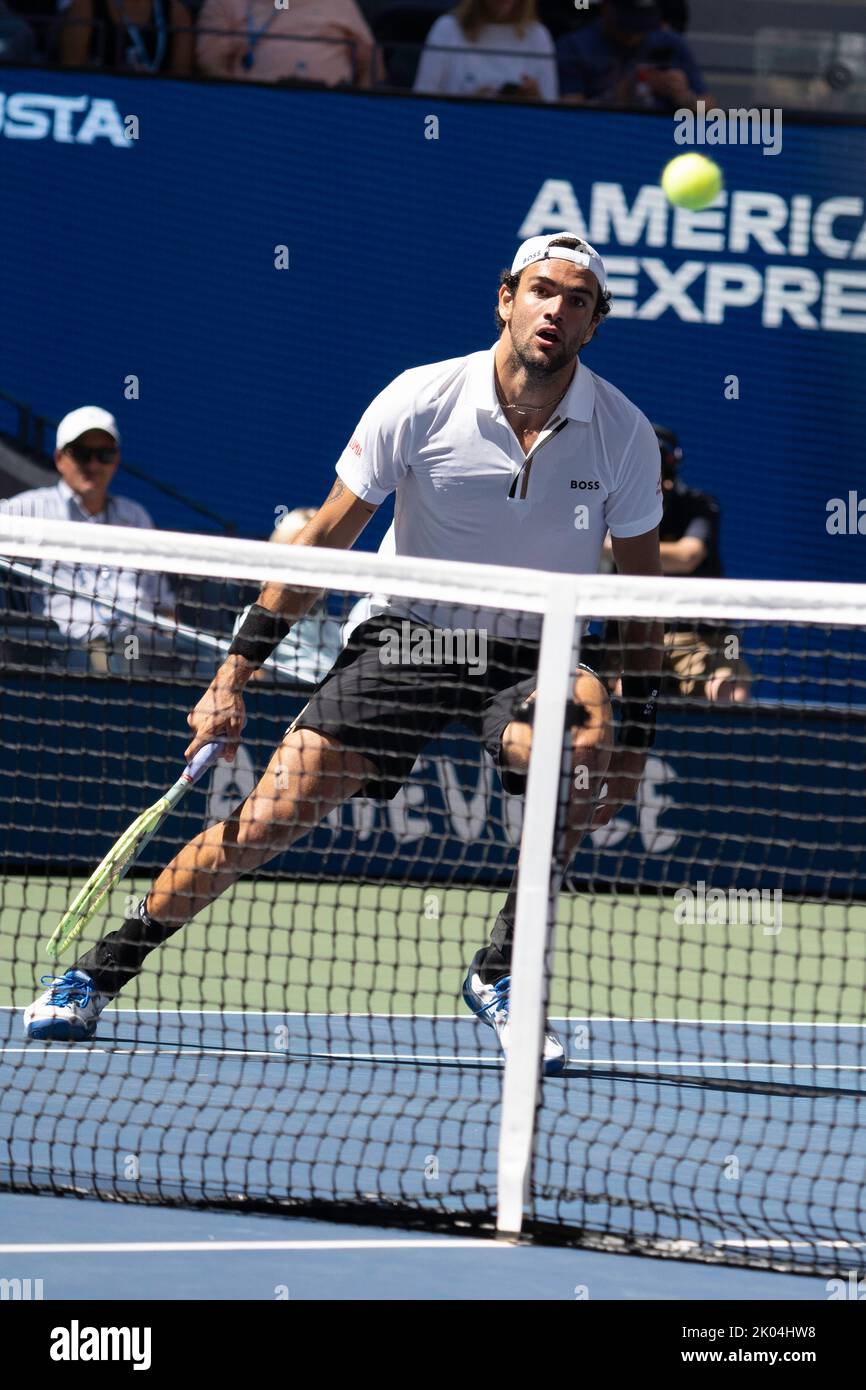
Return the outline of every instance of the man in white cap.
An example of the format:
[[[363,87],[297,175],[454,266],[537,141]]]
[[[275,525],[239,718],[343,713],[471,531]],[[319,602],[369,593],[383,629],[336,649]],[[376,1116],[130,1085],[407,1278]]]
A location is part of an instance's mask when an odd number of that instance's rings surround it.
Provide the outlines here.
[[[594,576],[608,529],[620,573],[658,575],[661,500],[659,448],[652,425],[631,402],[578,360],[611,305],[603,262],[595,250],[574,233],[525,241],[501,279],[496,315],[500,336],[491,349],[403,372],[371,403],[336,465],[337,479],[327,499],[292,543],[349,548],[383,500],[396,492],[395,519],[381,547],[385,553],[528,567]],[[29,1036],[72,1039],[92,1036],[100,1011],[141,968],[147,956],[237,880],[288,847],[339,804],[357,793],[386,800],[396,795],[428,741],[454,720],[472,729],[492,756],[507,791],[522,793],[528,768],[540,625],[536,616],[384,598],[355,630],[329,673],[288,731],[257,786],[230,817],[199,834],[174,857],[131,917],[94,947],[25,1013]],[[575,671],[569,721],[575,771],[566,837],[556,859],[561,872],[589,827],[605,824],[637,790],[653,735],[662,635],[660,624],[626,623],[624,640],[631,655],[615,744],[610,700],[602,681],[584,666]],[[244,721],[243,688],[317,596],[269,583],[244,618],[223,665],[188,720],[193,732],[187,757],[212,739],[226,739],[225,758],[233,760]],[[487,945],[475,955],[463,987],[465,1003],[508,1046],[510,972],[516,896],[514,883]],[[483,662],[446,651],[438,625],[483,637]],[[544,1071],[555,1074],[566,1065],[563,1044],[548,1028],[544,1045]],[[410,635],[395,665],[395,639],[409,627]]]
[[[49,561],[38,568],[47,583],[34,586],[31,601],[33,612],[50,619],[69,642],[88,648],[91,670],[107,670],[111,652],[123,635],[136,631],[136,620],[129,613],[141,614],[139,636],[144,640],[131,651],[153,646],[153,634],[144,621],[144,615],[155,611],[173,617],[174,598],[165,576],[93,565],[68,566]],[[120,462],[120,433],[113,415],[98,406],[83,406],[67,414],[57,427],[54,461],[60,478],[54,486],[32,489],[0,501],[0,513],[81,523],[152,528],[154,523],[146,509],[134,500],[108,493]]]

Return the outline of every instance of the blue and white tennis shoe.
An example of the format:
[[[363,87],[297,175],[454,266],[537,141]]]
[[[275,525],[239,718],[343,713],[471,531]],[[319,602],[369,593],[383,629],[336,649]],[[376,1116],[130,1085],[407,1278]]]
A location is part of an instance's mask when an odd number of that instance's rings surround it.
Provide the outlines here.
[[[463,998],[470,1009],[482,1023],[494,1029],[499,1039],[503,1051],[507,1051],[509,1040],[509,1012],[511,977],[506,975],[489,984],[484,984],[472,963],[463,986]],[[565,1049],[559,1037],[547,1026],[544,1039],[544,1075],[558,1075],[564,1070],[566,1063]]]
[[[41,982],[50,986],[24,1012],[25,1035],[32,1040],[71,1042],[84,1041],[93,1037],[100,1014],[110,1001],[110,996],[97,991],[90,976],[82,971],[70,969],[61,977],[43,976]]]

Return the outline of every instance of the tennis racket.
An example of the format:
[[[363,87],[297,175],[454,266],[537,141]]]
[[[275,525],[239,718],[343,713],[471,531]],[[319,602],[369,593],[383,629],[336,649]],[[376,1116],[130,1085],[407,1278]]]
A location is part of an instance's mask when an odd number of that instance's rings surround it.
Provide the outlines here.
[[[223,746],[221,741],[209,743],[200,749],[168,792],[150,807],[138,816],[116,842],[76,896],[47,943],[47,956],[54,961],[77,939],[112,887],[123,878],[129,867],[135,862],[168,815],[178,804],[189,788],[195,785],[216,760]]]

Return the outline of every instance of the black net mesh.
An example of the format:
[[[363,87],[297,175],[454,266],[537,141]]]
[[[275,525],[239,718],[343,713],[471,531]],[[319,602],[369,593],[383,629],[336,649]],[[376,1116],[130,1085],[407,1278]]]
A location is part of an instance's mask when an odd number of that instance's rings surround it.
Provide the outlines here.
[[[322,597],[244,693],[248,718],[233,764],[221,762],[181,801],[56,966],[44,946],[78,889],[129,823],[167,791],[183,767],[187,717],[222,659],[258,584],[172,573],[146,581],[83,553],[78,567],[28,559],[5,562],[0,630],[6,720],[0,760],[3,814],[0,1184],[18,1190],[86,1193],[116,1199],[291,1209],[417,1224],[494,1229],[503,1061],[501,1038],[510,961],[509,910],[524,809],[522,772],[533,729],[523,703],[536,687],[538,621],[507,609],[498,617],[465,601],[450,624],[371,612],[352,592]],[[808,1271],[859,1265],[866,1236],[864,993],[866,986],[866,640],[854,625],[668,622],[657,733],[635,802],[578,840],[558,900],[548,993],[550,1028],[565,1049],[565,1068],[543,1078],[525,1229],[537,1239]],[[625,624],[595,623],[580,652],[605,732],[587,754],[587,706],[570,710],[576,767],[574,825],[591,812],[621,719]],[[78,996],[62,989],[22,1026],[22,1010],[116,931],[124,939],[91,970],[96,991],[113,995],[89,1039],[62,1042],[50,1028]],[[165,939],[132,968],[128,934],[144,898]]]

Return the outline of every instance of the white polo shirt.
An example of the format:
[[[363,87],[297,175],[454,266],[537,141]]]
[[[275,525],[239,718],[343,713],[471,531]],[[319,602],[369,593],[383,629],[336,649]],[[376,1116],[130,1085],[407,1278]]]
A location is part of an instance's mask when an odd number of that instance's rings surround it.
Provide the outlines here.
[[[497,92],[508,83],[519,85],[525,75],[535,78],[542,101],[556,102],[560,93],[555,46],[549,30],[537,21],[526,24],[521,35],[515,24],[486,24],[471,43],[453,14],[442,14],[431,26],[422,52],[413,88],[416,93],[474,96],[486,86]]]
[[[574,574],[597,572],[606,531],[617,537],[633,537],[654,529],[662,518],[659,442],[649,421],[621,392],[580,363],[566,395],[527,456],[503,414],[494,386],[494,348],[403,372],[372,401],[337,464],[337,474],[359,498],[378,504],[396,491],[394,520],[380,547],[380,553],[523,567]],[[491,619],[477,610],[435,610],[429,605],[375,596],[373,611],[387,610],[454,627],[471,627]],[[493,624],[497,634],[510,637],[538,630],[538,621],[505,613]]]

